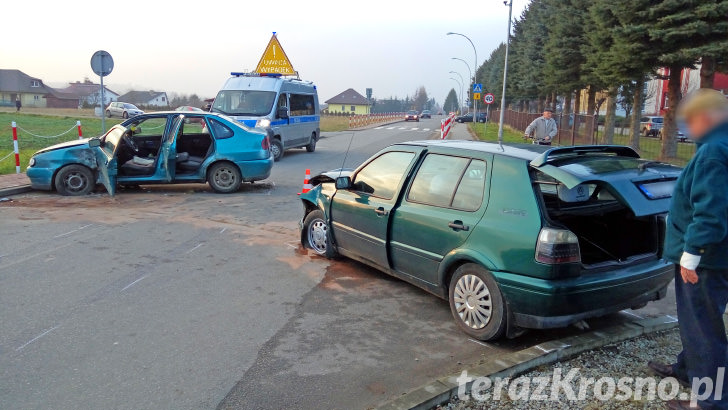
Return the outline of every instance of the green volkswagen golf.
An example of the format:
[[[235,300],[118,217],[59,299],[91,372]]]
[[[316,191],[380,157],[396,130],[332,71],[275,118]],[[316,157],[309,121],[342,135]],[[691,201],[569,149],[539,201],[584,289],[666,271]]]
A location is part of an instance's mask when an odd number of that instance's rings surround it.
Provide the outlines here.
[[[365,263],[448,300],[455,321],[466,334],[483,341],[518,335],[524,330],[562,327],[629,308],[637,309],[664,297],[674,270],[662,257],[665,217],[680,168],[643,159],[631,148],[620,146],[547,147],[534,145],[510,146],[470,141],[423,141],[393,145],[376,154],[355,170],[335,170],[312,178],[313,189],[300,196],[306,213],[300,223],[302,244],[329,259],[340,255]]]

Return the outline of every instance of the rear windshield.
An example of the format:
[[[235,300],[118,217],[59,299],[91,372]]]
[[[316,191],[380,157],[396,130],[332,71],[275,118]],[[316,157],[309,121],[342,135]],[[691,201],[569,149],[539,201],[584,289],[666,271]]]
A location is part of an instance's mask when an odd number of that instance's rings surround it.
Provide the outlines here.
[[[652,122],[655,123],[663,123],[663,118],[661,117],[654,117],[656,118],[652,118]]]

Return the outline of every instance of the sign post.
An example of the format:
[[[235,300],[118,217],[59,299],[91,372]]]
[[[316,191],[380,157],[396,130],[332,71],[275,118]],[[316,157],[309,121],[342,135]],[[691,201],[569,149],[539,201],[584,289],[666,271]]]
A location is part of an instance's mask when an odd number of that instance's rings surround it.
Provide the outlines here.
[[[291,63],[277,38],[276,32],[274,32],[257,66],[255,71],[260,74],[276,74],[289,76],[298,75]]]
[[[100,103],[102,123],[102,132],[106,133],[105,120],[105,110],[104,83],[103,78],[108,75],[113,71],[114,64],[113,59],[109,53],[103,50],[99,50],[92,55],[91,62],[91,66],[94,73],[100,76]]]
[[[484,136],[487,131],[487,122],[488,124],[490,118],[489,115],[489,109],[491,105],[494,101],[494,95],[491,93],[486,93],[483,98],[484,102],[486,105],[486,117],[484,125]]]

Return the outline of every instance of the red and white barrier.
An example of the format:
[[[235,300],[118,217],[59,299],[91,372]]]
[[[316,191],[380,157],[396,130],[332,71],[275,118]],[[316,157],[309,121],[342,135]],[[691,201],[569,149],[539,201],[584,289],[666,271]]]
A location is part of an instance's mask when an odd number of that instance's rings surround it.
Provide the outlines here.
[[[20,175],[20,163],[19,150],[18,143],[17,130],[17,126],[15,121],[13,121],[11,125],[12,125],[13,144],[16,166],[16,173]]]
[[[83,139],[82,129],[81,128],[81,124],[80,120],[76,122],[77,127],[78,131],[78,140]]]
[[[452,114],[445,119],[441,120],[441,139],[446,139],[449,133],[452,126],[452,123],[454,119],[454,115]]]

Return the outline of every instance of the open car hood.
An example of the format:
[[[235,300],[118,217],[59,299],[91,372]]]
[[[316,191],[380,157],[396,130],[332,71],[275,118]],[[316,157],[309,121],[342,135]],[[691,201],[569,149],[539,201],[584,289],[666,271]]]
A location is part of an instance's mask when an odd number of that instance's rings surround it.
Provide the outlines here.
[[[582,184],[595,183],[606,187],[613,196],[631,209],[636,217],[664,213],[669,210],[674,184],[683,169],[673,165],[641,159],[630,147],[593,146],[581,147],[555,148],[544,153],[530,162],[532,167],[553,178],[568,189],[572,189]]]

